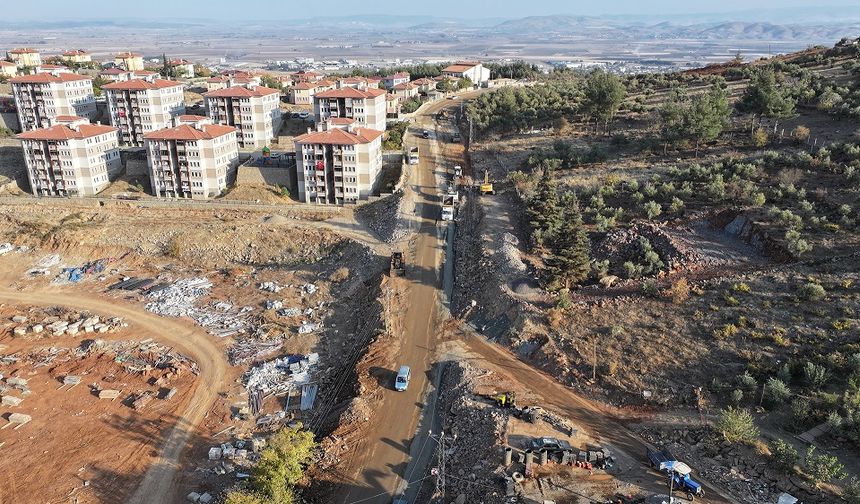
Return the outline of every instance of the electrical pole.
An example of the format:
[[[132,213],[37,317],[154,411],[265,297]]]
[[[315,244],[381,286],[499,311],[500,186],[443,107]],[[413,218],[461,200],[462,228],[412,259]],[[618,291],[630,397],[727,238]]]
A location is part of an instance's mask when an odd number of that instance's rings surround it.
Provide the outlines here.
[[[595,384],[596,382],[596,377],[597,355],[597,338],[593,336],[593,365],[592,380]]]

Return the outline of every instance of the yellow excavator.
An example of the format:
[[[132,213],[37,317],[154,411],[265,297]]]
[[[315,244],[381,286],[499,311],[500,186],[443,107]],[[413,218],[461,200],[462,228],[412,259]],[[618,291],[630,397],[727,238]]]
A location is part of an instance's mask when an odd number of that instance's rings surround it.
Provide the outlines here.
[[[485,169],[484,180],[482,184],[480,184],[479,189],[480,194],[484,195],[487,194],[494,195],[495,193],[493,184],[490,180],[489,175],[489,171]]]

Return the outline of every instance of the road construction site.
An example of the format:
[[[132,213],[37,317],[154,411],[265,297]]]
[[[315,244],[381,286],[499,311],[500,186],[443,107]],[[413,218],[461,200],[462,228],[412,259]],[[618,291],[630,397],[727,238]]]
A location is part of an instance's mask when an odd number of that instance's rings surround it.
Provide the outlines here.
[[[238,481],[246,479],[269,433],[296,420],[316,433],[321,445],[305,496],[311,502],[390,502],[396,496],[415,503],[441,498],[446,502],[605,502],[615,497],[665,493],[665,477],[646,468],[645,441],[623,424],[624,414],[584,399],[450,315],[452,293],[467,273],[454,267],[459,214],[451,224],[440,220],[440,192],[453,182],[453,166],[462,165],[460,210],[484,197],[471,189],[472,173],[462,144],[451,142],[460,100],[435,103],[420,110],[405,141],[420,143],[421,161],[409,170],[407,187],[389,203],[384,216],[354,217],[350,209],[324,216],[268,207],[160,208],[132,204],[98,207],[41,201],[35,206],[6,200],[0,207],[3,228],[0,243],[10,243],[2,255],[0,369],[9,396],[0,413],[11,427],[0,430],[0,450],[29,453],[19,464],[9,457],[3,474],[14,494],[0,495],[0,503],[72,498],[80,502],[211,502]],[[563,454],[529,449],[534,438],[554,437],[571,445]],[[492,396],[515,390],[519,406],[532,406],[531,413],[497,406]],[[392,390],[397,368],[409,365],[413,373],[407,391]],[[403,275],[387,274],[391,251],[403,253]],[[708,494],[696,502],[737,502],[720,497],[721,490],[704,481]],[[55,453],[67,454],[50,468],[41,457]],[[52,480],[51,496],[37,492],[46,477]],[[68,437],[67,422],[77,431]]]

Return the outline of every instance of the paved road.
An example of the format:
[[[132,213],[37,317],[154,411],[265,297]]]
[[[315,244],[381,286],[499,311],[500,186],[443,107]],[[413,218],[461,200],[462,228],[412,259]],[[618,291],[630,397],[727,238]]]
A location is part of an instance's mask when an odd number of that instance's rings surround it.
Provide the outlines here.
[[[0,286],[0,303],[28,304],[46,306],[62,306],[124,318],[140,337],[150,337],[161,343],[168,345],[197,361],[200,372],[192,398],[163,443],[158,457],[149,468],[134,495],[126,502],[130,504],[181,502],[182,498],[177,495],[176,478],[180,456],[191,434],[203,419],[215,400],[227,369],[227,363],[223,353],[214,344],[212,337],[189,322],[165,318],[146,312],[143,308],[113,299],[109,301],[94,294],[50,286],[36,292],[22,292],[5,286]]]

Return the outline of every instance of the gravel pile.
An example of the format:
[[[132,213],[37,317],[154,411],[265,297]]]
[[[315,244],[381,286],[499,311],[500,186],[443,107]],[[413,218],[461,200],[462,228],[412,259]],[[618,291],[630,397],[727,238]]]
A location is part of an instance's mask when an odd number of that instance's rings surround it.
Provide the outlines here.
[[[526,273],[527,267],[520,257],[519,244],[519,239],[511,233],[506,232],[502,237],[502,243],[499,249],[500,253],[495,256],[499,258],[497,262],[502,269],[503,274],[512,275]]]
[[[655,252],[657,252],[669,271],[675,271],[691,265],[702,260],[701,254],[690,248],[681,244],[658,225],[647,223],[640,223],[626,229],[617,229],[609,232],[603,240],[596,246],[594,257],[600,260],[608,259],[610,263],[610,271],[619,271],[623,263],[627,261],[637,261],[640,253],[639,237],[644,237],[650,242]]]
[[[354,214],[357,220],[374,231],[381,240],[391,244],[404,238],[408,232],[408,228],[403,225],[399,216],[403,202],[403,194],[401,190],[391,195],[371,203],[364,204],[357,209]]]

